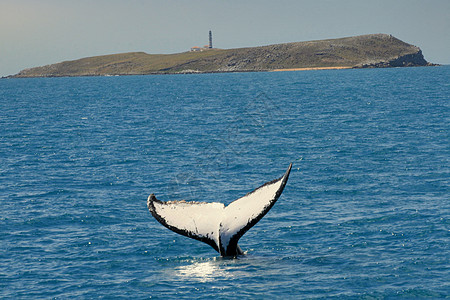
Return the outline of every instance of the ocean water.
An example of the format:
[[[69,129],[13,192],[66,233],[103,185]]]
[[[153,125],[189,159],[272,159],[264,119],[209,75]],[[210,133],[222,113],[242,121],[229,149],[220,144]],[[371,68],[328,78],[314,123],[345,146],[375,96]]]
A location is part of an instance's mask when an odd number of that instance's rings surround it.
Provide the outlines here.
[[[179,299],[289,298],[366,299],[450,298],[450,163],[450,67],[223,74],[66,78],[0,79],[0,299],[132,298]],[[236,259],[222,258],[208,245],[171,232],[156,221],[147,210],[146,199],[151,192],[162,200],[188,200],[229,203],[264,183],[282,175],[291,161],[294,165],[287,186],[272,210],[240,240],[240,247],[248,253]]]

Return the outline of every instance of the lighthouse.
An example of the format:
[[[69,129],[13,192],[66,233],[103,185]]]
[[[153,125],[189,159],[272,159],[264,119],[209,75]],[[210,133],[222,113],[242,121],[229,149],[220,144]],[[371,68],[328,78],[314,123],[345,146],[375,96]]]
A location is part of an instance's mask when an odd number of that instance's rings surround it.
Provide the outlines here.
[[[212,39],[212,32],[210,29],[209,34],[209,48],[212,49],[213,48]]]

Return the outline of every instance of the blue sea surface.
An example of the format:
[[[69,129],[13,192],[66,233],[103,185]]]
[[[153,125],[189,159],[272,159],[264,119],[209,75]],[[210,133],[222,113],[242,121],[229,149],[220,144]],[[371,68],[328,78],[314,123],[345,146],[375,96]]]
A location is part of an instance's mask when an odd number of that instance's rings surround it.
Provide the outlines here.
[[[339,299],[450,298],[450,135],[450,66],[437,67],[250,73],[107,77],[9,79],[0,80],[0,299],[62,299],[75,298],[154,299],[316,298]],[[146,199],[152,192],[161,200],[188,200],[229,203],[266,182],[282,176],[291,161],[294,165],[285,190],[271,211],[240,240],[240,247],[248,253],[236,259],[222,258],[208,245],[172,232],[157,222],[147,210]]]

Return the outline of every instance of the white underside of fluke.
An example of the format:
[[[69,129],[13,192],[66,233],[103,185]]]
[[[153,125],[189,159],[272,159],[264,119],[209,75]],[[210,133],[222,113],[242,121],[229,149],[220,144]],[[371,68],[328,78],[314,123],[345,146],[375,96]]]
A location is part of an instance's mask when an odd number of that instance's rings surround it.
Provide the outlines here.
[[[210,245],[223,256],[235,256],[242,253],[237,244],[239,238],[262,218],[270,209],[275,203],[281,194],[287,181],[292,165],[291,163],[284,176],[276,180],[266,183],[253,191],[234,201],[227,206],[221,203],[190,202],[182,201],[172,201],[164,202],[157,200],[153,193],[149,196],[147,201],[148,207],[153,216],[162,224],[168,228],[178,233],[204,242]]]

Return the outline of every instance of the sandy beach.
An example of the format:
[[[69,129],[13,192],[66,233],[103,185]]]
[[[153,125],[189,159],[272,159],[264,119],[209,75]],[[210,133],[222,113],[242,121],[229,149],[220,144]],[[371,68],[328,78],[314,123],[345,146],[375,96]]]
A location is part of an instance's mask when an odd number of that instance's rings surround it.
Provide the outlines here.
[[[271,70],[275,72],[276,71],[299,71],[316,70],[322,70],[339,69],[350,69],[353,67],[347,66],[343,66],[339,67],[313,67],[299,68],[281,69],[277,69]]]

